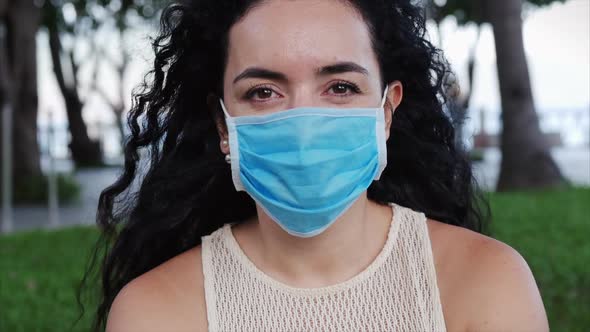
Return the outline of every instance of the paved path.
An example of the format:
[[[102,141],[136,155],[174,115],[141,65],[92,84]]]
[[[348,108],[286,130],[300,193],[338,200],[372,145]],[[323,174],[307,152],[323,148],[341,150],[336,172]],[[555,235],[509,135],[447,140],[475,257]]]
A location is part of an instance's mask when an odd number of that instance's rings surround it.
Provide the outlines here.
[[[583,186],[590,186],[590,147],[579,147],[581,148],[553,149],[552,154],[562,172],[574,185]],[[484,154],[484,162],[474,163],[474,171],[476,178],[482,187],[488,190],[494,190],[499,173],[499,169],[501,160],[501,155],[499,149],[487,149]]]
[[[79,171],[74,175],[82,187],[81,199],[79,203],[71,206],[61,206],[59,210],[59,218],[61,227],[83,224],[90,225],[94,224],[98,198],[103,189],[114,182],[122,169],[115,167],[107,168]],[[554,150],[553,154],[565,175],[577,185],[590,186],[590,148]],[[19,231],[46,227],[48,223],[48,210],[46,206],[17,206],[14,211],[14,225],[15,231]],[[476,163],[474,167],[476,176],[483,187],[489,190],[493,189],[497,177],[500,160],[499,150],[487,150],[484,162]]]

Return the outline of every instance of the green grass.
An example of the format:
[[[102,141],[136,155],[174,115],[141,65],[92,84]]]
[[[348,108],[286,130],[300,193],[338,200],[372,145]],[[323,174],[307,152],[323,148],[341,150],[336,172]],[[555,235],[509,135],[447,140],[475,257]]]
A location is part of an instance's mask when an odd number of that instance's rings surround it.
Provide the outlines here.
[[[512,246],[526,259],[535,277],[545,304],[552,331],[589,331],[590,325],[590,188],[579,188],[553,192],[492,194],[491,203],[494,218],[491,228],[493,237]]]
[[[91,248],[98,236],[98,232],[88,227],[75,227],[56,231],[37,231],[20,233],[0,238],[0,331],[20,332],[67,331],[78,316],[77,306],[75,298],[75,290],[84,273],[84,268]],[[90,324],[90,318],[88,314],[73,331],[87,331]]]
[[[493,236],[517,249],[529,263],[540,288],[550,322],[552,331],[582,331],[590,328],[590,260],[590,188],[548,192],[491,194],[491,203],[494,219],[491,229]],[[82,275],[91,248],[98,235],[95,230],[84,226],[56,231],[35,231],[0,237],[0,331],[67,331],[78,315],[75,297],[75,290]],[[86,315],[72,331],[87,331],[92,317]]]

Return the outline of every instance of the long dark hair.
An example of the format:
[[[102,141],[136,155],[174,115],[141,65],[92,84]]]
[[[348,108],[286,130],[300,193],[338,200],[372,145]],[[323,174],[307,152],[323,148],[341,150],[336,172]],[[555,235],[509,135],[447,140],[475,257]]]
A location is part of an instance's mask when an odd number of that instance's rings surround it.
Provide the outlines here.
[[[200,244],[201,238],[229,222],[244,220],[256,213],[255,204],[249,196],[233,188],[230,169],[221,152],[215,122],[220,110],[208,106],[207,97],[211,94],[222,96],[222,82],[230,27],[256,5],[260,5],[260,0],[189,0],[170,3],[162,12],[159,35],[152,41],[155,58],[153,66],[134,96],[133,105],[128,117],[131,134],[126,140],[124,169],[118,180],[101,193],[96,220],[102,233],[82,284],[87,283],[93,272],[101,272],[100,300],[93,327],[97,331],[103,328],[111,305],[118,292],[131,280],[184,251]],[[375,181],[368,189],[368,198],[379,203],[393,202],[423,212],[430,218],[481,232],[487,216],[487,203],[480,196],[473,178],[470,162],[460,144],[456,144],[453,117],[445,106],[444,78],[449,72],[449,67],[440,51],[425,38],[425,21],[422,9],[409,0],[346,0],[359,11],[368,25],[384,82],[401,81],[404,87],[404,99],[394,115],[388,143],[388,165],[379,181]]]

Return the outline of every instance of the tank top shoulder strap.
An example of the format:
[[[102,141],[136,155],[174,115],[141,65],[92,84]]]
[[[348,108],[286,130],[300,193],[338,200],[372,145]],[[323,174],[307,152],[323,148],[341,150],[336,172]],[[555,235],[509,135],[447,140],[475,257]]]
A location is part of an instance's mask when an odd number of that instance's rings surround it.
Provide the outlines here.
[[[217,307],[216,280],[214,262],[214,256],[218,256],[224,254],[223,241],[223,237],[225,234],[225,228],[229,225],[227,224],[208,235],[202,237],[201,249],[203,277],[205,298],[207,309],[208,331],[217,331],[219,324],[217,314]]]
[[[432,329],[438,331],[446,331],[444,318],[440,296],[440,291],[438,285],[431,239],[428,227],[428,218],[423,212],[419,212],[406,207],[395,205],[398,211],[401,215],[396,219],[400,221],[399,237],[398,235],[399,243],[396,244],[400,250],[395,252],[395,259],[401,259],[401,255],[405,255],[407,260],[418,263],[419,276],[412,274],[413,281],[425,286],[422,292],[418,293],[421,298],[421,303],[427,304],[428,308],[426,310],[431,316]]]

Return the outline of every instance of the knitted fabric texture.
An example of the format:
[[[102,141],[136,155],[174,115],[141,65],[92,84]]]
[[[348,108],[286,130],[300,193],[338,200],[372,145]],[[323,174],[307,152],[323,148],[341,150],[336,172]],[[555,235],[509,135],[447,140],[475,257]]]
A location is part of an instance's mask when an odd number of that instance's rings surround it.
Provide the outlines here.
[[[446,331],[425,214],[391,203],[393,215],[385,245],[374,260],[362,272],[341,283],[319,288],[295,288],[279,282],[258,269],[242,250],[233,235],[229,223],[202,239],[202,255],[207,313],[209,331]]]

